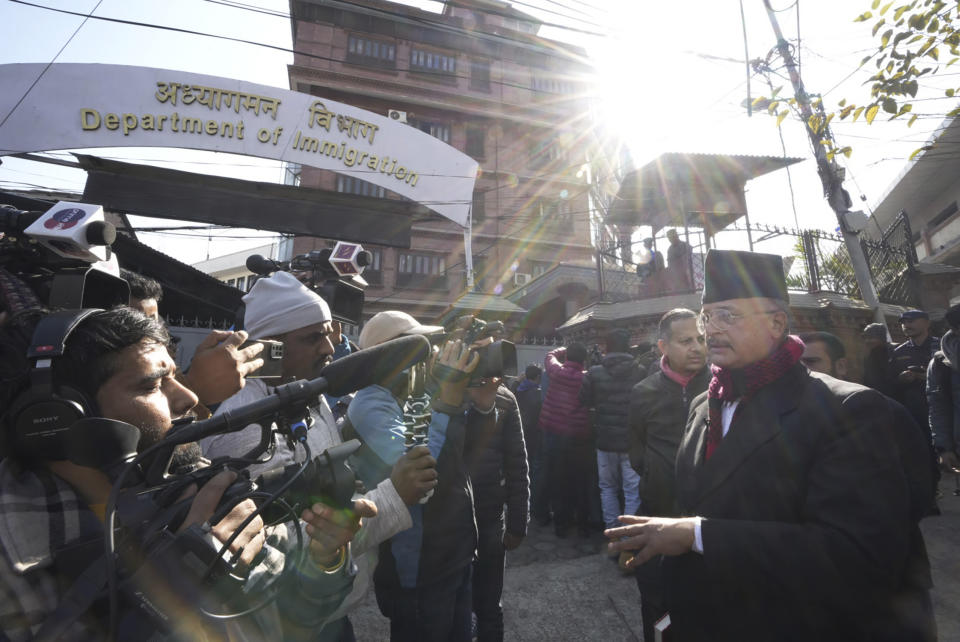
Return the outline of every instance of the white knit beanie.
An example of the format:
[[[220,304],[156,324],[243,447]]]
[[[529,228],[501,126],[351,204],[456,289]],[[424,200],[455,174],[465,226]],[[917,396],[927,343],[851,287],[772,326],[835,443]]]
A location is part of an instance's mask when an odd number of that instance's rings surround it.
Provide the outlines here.
[[[242,299],[245,305],[244,325],[250,339],[259,339],[278,336],[297,329],[333,319],[328,304],[318,295],[304,285],[288,272],[278,272],[269,277],[259,279]]]

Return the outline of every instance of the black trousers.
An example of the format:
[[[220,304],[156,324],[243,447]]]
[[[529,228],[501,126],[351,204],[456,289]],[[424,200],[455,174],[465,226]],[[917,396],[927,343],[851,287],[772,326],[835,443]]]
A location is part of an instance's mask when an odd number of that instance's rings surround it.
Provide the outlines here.
[[[409,589],[375,587],[376,599],[382,614],[390,619],[391,642],[469,642],[471,638],[471,565],[467,564],[464,568],[428,585]]]
[[[664,592],[661,573],[662,556],[657,556],[635,569],[635,577],[641,596],[641,611],[643,627],[644,640],[652,642],[655,638],[654,626],[667,612],[664,596]]]
[[[505,550],[503,545],[504,523],[504,513],[490,516],[477,515],[478,531],[478,540],[477,559],[473,562],[472,595],[473,611],[477,618],[478,642],[502,642],[504,635],[504,624],[501,598],[502,594],[505,562]]]
[[[595,453],[591,446],[589,438],[562,436],[548,433],[545,440],[546,460],[546,483],[554,514],[554,520],[557,527],[564,528],[575,525],[586,529],[589,519],[590,463],[596,460]]]

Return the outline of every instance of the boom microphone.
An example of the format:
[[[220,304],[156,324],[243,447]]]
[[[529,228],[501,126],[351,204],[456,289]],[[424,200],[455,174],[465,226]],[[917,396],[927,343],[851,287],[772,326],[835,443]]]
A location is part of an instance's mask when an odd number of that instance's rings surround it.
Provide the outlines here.
[[[258,254],[250,255],[246,260],[246,268],[255,274],[263,276],[268,275],[273,272],[283,269],[283,264],[264,257]]]
[[[341,358],[321,369],[317,378],[310,380],[300,380],[276,387],[269,397],[229,410],[205,420],[192,422],[181,427],[174,428],[162,441],[169,446],[194,442],[209,436],[238,431],[253,423],[258,423],[285,410],[311,405],[323,392],[339,397],[384,380],[392,372],[402,371],[426,359],[430,352],[430,342],[423,336],[413,335],[392,340]]]

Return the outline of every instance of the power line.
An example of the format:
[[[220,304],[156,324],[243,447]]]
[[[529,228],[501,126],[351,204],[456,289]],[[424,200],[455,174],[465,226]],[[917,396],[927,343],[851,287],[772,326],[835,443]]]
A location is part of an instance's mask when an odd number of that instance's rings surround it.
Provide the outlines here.
[[[0,123],[0,129],[6,123],[9,118],[19,107],[23,101],[29,94],[57,59],[63,51],[70,43],[87,21],[102,3],[102,0],[98,0],[97,4],[93,8],[84,18],[51,60],[44,68],[33,82],[3,119]],[[74,14],[78,16],[84,14]]]
[[[260,47],[285,53],[294,54],[309,58],[328,62],[343,63],[344,60],[271,44],[240,38],[151,23],[90,15],[89,18],[102,21],[154,29],[217,39]],[[24,0],[9,0],[10,2],[63,14],[79,16],[85,16],[80,13],[48,6],[31,3]],[[433,75],[444,78],[457,78],[469,80],[469,76],[460,74],[428,70],[417,70],[417,74],[428,75]],[[490,79],[490,84],[517,88],[532,91],[531,87],[501,80]],[[350,62],[357,66],[378,71],[384,71],[381,67],[368,64]],[[467,35],[476,36],[477,34],[460,29],[460,35]],[[508,104],[509,107],[522,107],[525,105]],[[437,26],[447,26],[437,23]],[[590,94],[584,93],[584,98]],[[555,94],[559,96],[564,94]]]

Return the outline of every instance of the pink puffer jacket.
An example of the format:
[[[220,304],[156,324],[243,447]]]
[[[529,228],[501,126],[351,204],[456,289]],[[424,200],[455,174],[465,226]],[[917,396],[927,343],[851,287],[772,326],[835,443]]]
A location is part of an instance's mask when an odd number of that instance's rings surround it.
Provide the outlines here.
[[[579,437],[589,437],[590,429],[588,409],[579,402],[579,393],[584,375],[583,364],[572,361],[559,361],[565,358],[566,348],[559,348],[548,353],[545,359],[545,368],[549,378],[547,393],[541,409],[539,425],[544,432],[560,435]]]

